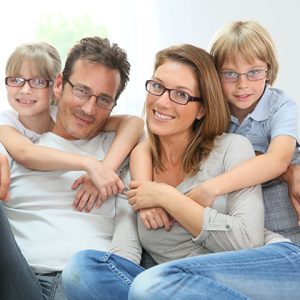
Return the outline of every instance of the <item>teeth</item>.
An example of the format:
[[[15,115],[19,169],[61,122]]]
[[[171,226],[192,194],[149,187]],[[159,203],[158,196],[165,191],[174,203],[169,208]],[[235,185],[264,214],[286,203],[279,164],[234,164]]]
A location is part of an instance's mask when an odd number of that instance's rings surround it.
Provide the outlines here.
[[[154,113],[156,114],[154,115],[161,119],[166,120],[170,120],[174,118],[171,116],[167,116],[169,115],[162,114],[156,111]]]
[[[35,103],[35,101],[23,100],[19,100],[19,103],[26,104],[31,104]]]

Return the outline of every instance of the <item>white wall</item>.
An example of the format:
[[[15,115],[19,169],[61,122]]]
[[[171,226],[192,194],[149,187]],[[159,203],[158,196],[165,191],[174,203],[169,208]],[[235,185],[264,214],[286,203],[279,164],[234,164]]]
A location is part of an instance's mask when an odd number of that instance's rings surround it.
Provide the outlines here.
[[[152,67],[155,53],[162,48],[179,43],[192,43],[203,48],[207,49],[211,38],[220,27],[232,20],[256,20],[266,27],[271,34],[276,45],[280,64],[280,71],[275,86],[284,90],[300,104],[300,91],[298,84],[300,65],[298,58],[300,51],[300,38],[298,34],[298,28],[300,28],[300,0],[253,0],[249,1],[233,0],[115,0],[108,1],[96,0],[86,0],[81,3],[64,0],[53,0],[48,3],[48,8],[38,0],[27,0],[8,2],[4,10],[3,6],[0,11],[0,29],[2,39],[0,53],[0,69],[3,79],[5,62],[9,54],[19,43],[28,41],[33,39],[35,22],[46,12],[50,11],[63,13],[68,17],[73,14],[88,13],[94,20],[101,20],[109,29],[109,38],[127,50],[132,65],[131,80],[126,90],[121,97],[115,112],[122,113],[130,113],[140,115],[145,97],[144,82],[152,75]],[[5,87],[1,79],[0,88],[1,103],[0,110],[7,108],[5,96]]]

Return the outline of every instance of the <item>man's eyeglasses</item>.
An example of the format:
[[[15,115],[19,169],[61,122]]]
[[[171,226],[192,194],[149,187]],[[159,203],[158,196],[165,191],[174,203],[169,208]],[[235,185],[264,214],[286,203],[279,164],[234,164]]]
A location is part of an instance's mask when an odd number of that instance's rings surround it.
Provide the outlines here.
[[[195,97],[191,96],[187,93],[180,90],[174,89],[169,89],[164,86],[161,84],[153,80],[147,80],[145,85],[147,92],[154,95],[159,96],[163,95],[165,91],[168,91],[170,100],[176,103],[181,105],[185,105],[190,101],[201,101],[201,97]]]
[[[253,69],[245,73],[239,73],[231,71],[228,71],[222,72],[219,74],[221,82],[233,83],[238,81],[241,75],[245,75],[248,81],[257,81],[266,78],[266,74],[268,73],[268,70],[257,69]]]
[[[40,89],[46,88],[52,85],[52,81],[47,79],[41,78],[36,78],[26,79],[19,77],[6,77],[5,79],[5,83],[7,86],[14,87],[23,87],[27,81],[31,88]]]
[[[74,95],[81,100],[86,101],[88,101],[93,95],[96,99],[96,104],[100,107],[108,110],[115,106],[115,101],[110,97],[106,95],[98,95],[100,96],[95,95],[90,91],[80,86],[73,85],[70,81],[71,80],[67,80],[67,81],[70,85],[72,87],[72,91],[73,95]]]

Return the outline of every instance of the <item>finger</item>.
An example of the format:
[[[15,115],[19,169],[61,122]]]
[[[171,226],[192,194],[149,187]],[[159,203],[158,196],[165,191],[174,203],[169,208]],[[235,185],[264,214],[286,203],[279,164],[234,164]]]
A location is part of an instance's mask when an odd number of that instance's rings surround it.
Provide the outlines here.
[[[100,208],[102,206],[103,202],[101,198],[101,197],[98,196],[96,202],[95,206],[97,207],[95,208]]]
[[[105,187],[102,187],[99,191],[102,201],[104,199],[107,199],[107,191]]]
[[[120,191],[117,185],[118,184],[113,185],[111,188],[112,194],[110,195],[114,195],[119,193],[123,191],[123,189]]]
[[[97,195],[93,194],[91,195],[90,196],[87,202],[86,203],[85,208],[85,212],[87,212],[87,213],[91,211],[94,206],[95,203],[97,199]]]
[[[128,198],[128,203],[132,206],[134,206],[136,202],[136,198],[132,196],[131,198]]]
[[[81,198],[77,207],[78,212],[79,211],[83,211],[85,208],[87,202],[88,202],[90,195],[90,194],[85,193]]]
[[[149,215],[147,218],[149,223],[150,223],[151,228],[154,229],[158,229],[159,227],[159,226],[156,221],[153,217],[149,217]]]
[[[85,190],[81,188],[76,194],[75,199],[73,202],[73,207],[76,208],[78,207],[76,206],[78,206],[81,199],[85,192]]]
[[[120,193],[124,190],[125,186],[125,185],[121,179],[119,178],[116,183],[117,192],[115,193]]]
[[[166,213],[162,213],[161,216],[162,221],[164,225],[166,231],[170,231],[170,230],[172,226],[172,222],[171,224],[169,216]]]
[[[131,190],[132,189],[138,188],[141,183],[138,181],[131,181],[129,185]]]
[[[71,188],[73,189],[73,190],[78,188],[84,181],[84,176],[82,176],[80,177],[74,181],[74,182]]]

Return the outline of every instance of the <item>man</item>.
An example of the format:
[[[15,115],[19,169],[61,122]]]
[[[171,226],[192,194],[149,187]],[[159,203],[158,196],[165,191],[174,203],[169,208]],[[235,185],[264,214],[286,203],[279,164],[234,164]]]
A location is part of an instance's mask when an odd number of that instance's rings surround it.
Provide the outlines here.
[[[102,205],[100,209],[93,209],[89,214],[76,211],[71,207],[76,193],[69,187],[83,173],[78,171],[54,171],[44,172],[27,169],[13,160],[11,166],[11,177],[10,200],[0,205],[0,264],[1,268],[0,299],[65,299],[61,286],[60,276],[68,259],[78,251],[86,249],[95,249],[114,253],[136,263],[140,260],[141,250],[135,226],[135,215],[123,195],[113,196]],[[108,40],[95,37],[83,39],[72,48],[68,56],[63,73],[59,75],[55,83],[54,92],[59,100],[57,118],[53,131],[42,135],[37,144],[91,156],[102,160],[113,139],[113,133],[99,133],[127,82],[130,67],[126,53],[115,44],[110,44]],[[128,181],[128,172],[124,167],[121,176],[124,181]]]

